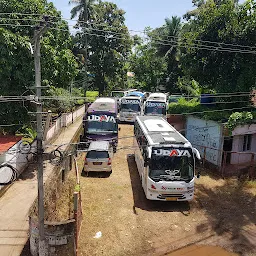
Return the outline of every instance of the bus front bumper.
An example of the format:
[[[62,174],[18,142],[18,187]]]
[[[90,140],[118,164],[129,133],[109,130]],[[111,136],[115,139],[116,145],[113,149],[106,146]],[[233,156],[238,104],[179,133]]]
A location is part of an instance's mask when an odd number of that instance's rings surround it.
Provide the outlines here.
[[[169,201],[189,201],[193,200],[194,194],[194,192],[188,193],[170,193],[159,191],[149,190],[146,196],[147,199],[152,200]]]

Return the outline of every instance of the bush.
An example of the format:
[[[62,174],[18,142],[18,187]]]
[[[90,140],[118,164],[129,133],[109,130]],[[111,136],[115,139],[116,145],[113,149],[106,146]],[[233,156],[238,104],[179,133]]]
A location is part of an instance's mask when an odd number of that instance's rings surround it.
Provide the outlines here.
[[[180,114],[196,112],[203,111],[201,110],[206,108],[204,107],[202,107],[198,101],[197,99],[193,99],[188,101],[184,98],[180,98],[177,103],[171,103],[169,104],[168,113],[171,114]]]
[[[236,126],[241,125],[249,124],[253,123],[254,117],[253,113],[251,112],[236,112],[232,114],[231,114],[228,120],[228,122],[226,126],[230,131],[233,131]]]
[[[94,102],[99,95],[99,92],[97,91],[86,91],[86,96],[88,101],[90,102]]]
[[[170,103],[169,106],[168,113],[171,114],[193,114],[193,115],[203,119],[216,121],[227,122],[230,116],[231,111],[215,111],[218,110],[222,110],[222,106],[221,105],[213,107],[202,106],[198,100],[198,99],[187,100],[184,98],[180,98],[177,103]]]

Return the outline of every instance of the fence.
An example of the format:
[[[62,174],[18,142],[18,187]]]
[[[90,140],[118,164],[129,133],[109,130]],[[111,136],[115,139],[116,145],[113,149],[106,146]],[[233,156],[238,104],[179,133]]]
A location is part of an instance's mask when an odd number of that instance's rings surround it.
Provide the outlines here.
[[[76,256],[78,255],[78,243],[80,232],[82,221],[82,202],[80,186],[80,179],[78,167],[77,162],[75,156],[74,158],[76,174],[76,190],[74,193],[74,210],[75,228],[75,253]]]
[[[207,167],[211,169],[217,170],[223,177],[235,175],[239,177],[242,175],[248,175],[250,179],[255,179],[256,177],[256,153],[254,152],[245,152],[227,151],[221,150],[214,148],[205,146],[197,145],[193,145],[200,148],[203,153],[201,156],[202,157],[202,161],[203,167]],[[214,150],[218,152],[221,156],[221,165],[217,166],[211,163],[207,160],[207,150]]]
[[[46,135],[46,141],[47,141],[54,137],[61,129],[61,128],[66,127],[75,121],[78,117],[82,116],[85,112],[85,105],[82,106],[75,111],[70,113],[63,113],[60,117],[56,119],[54,125],[51,126]]]

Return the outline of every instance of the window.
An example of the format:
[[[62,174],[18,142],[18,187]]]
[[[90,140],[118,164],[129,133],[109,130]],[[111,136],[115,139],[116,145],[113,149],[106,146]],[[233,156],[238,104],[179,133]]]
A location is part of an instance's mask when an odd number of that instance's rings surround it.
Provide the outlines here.
[[[105,158],[109,158],[109,155],[107,151],[97,151],[91,150],[93,151],[88,151],[86,158],[91,159],[97,159],[101,158],[99,159]]]
[[[251,134],[246,134],[245,136],[244,134],[243,143],[243,151],[246,151],[251,150],[251,146],[252,136]]]

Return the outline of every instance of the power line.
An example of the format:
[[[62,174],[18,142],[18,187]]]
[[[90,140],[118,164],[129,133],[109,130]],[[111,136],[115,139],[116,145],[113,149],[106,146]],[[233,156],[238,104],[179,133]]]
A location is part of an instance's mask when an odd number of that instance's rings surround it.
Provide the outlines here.
[[[185,43],[184,45],[177,43],[170,42],[169,44],[163,43],[159,41],[158,40],[157,44],[167,46],[177,46],[185,48],[191,48],[204,50],[215,51],[224,52],[237,53],[252,54],[256,54],[256,51],[241,50],[237,49],[227,48],[221,48],[221,49],[218,47],[209,46],[199,45],[201,46],[194,45],[192,46]],[[101,35],[93,33],[87,32],[83,32],[83,33],[88,35],[100,37],[105,37],[103,38],[107,39],[107,37],[111,39],[117,39],[126,41],[129,39],[125,38],[117,37],[113,35],[109,36],[110,35]],[[52,29],[66,31],[70,31],[68,30],[54,28],[49,28]]]
[[[90,23],[86,22],[75,19],[68,19],[63,17],[57,16],[53,16],[45,14],[37,14],[13,13],[0,13],[0,15],[15,15],[13,14],[22,15],[26,15],[41,16],[46,15],[50,17],[57,18],[68,21],[75,21],[83,24],[92,25],[105,26],[109,26],[108,24],[104,23],[96,23],[98,22]],[[212,41],[196,39],[194,39],[194,41],[199,42],[221,45],[228,46],[243,47],[252,49],[252,48],[256,49],[256,47],[254,46],[243,45],[227,43]],[[127,30],[132,32],[141,33],[147,35],[147,32],[143,31],[135,30]],[[168,35],[167,38],[171,38],[178,39],[180,38],[177,36],[172,36]],[[26,19],[29,20],[33,20],[31,19]],[[32,21],[36,21],[38,20],[34,20]],[[71,26],[73,25],[68,25]],[[107,31],[110,32],[112,31]],[[15,20],[14,18],[13,20]],[[150,35],[149,37],[151,37]],[[165,39],[164,41],[166,41]]]
[[[247,109],[252,109],[252,107],[241,107],[239,108],[226,109],[218,110],[211,110],[201,111],[195,112],[191,112],[176,114],[174,115],[185,115],[200,114],[214,112],[230,111],[236,110]]]
[[[196,40],[194,40],[198,42],[211,43],[218,44],[218,46],[211,46],[207,45],[200,44],[196,45],[188,45],[188,43],[180,42],[175,42],[162,39],[158,39],[151,36],[148,36],[146,33],[145,31],[132,31],[135,32],[139,32],[147,35],[147,38],[148,37],[156,41],[157,44],[162,43],[171,43],[173,47],[174,46],[182,46],[179,44],[184,44],[185,46],[187,45],[192,48],[199,48],[203,50],[208,50],[213,49],[219,51],[234,52],[245,53],[249,53],[256,54],[256,52],[242,49],[232,48],[227,48],[221,47],[219,46],[220,44],[223,45],[239,47],[251,48],[249,49],[255,48],[256,50],[256,47],[253,47],[244,45],[232,44],[228,44],[217,42],[208,41]],[[124,35],[121,33],[110,31],[96,29],[94,28],[83,27],[81,28],[85,28],[93,30],[100,32],[108,33],[112,33],[114,35]],[[92,24],[93,25],[95,23],[85,23],[89,25],[90,25]],[[27,25],[22,25],[25,26],[29,26]],[[90,35],[89,33],[85,33],[85,34],[89,34]],[[67,26],[71,26],[73,25],[69,25]],[[129,30],[127,31],[131,31],[133,30]],[[31,19],[26,19],[29,20]],[[18,26],[20,25],[15,25]]]

